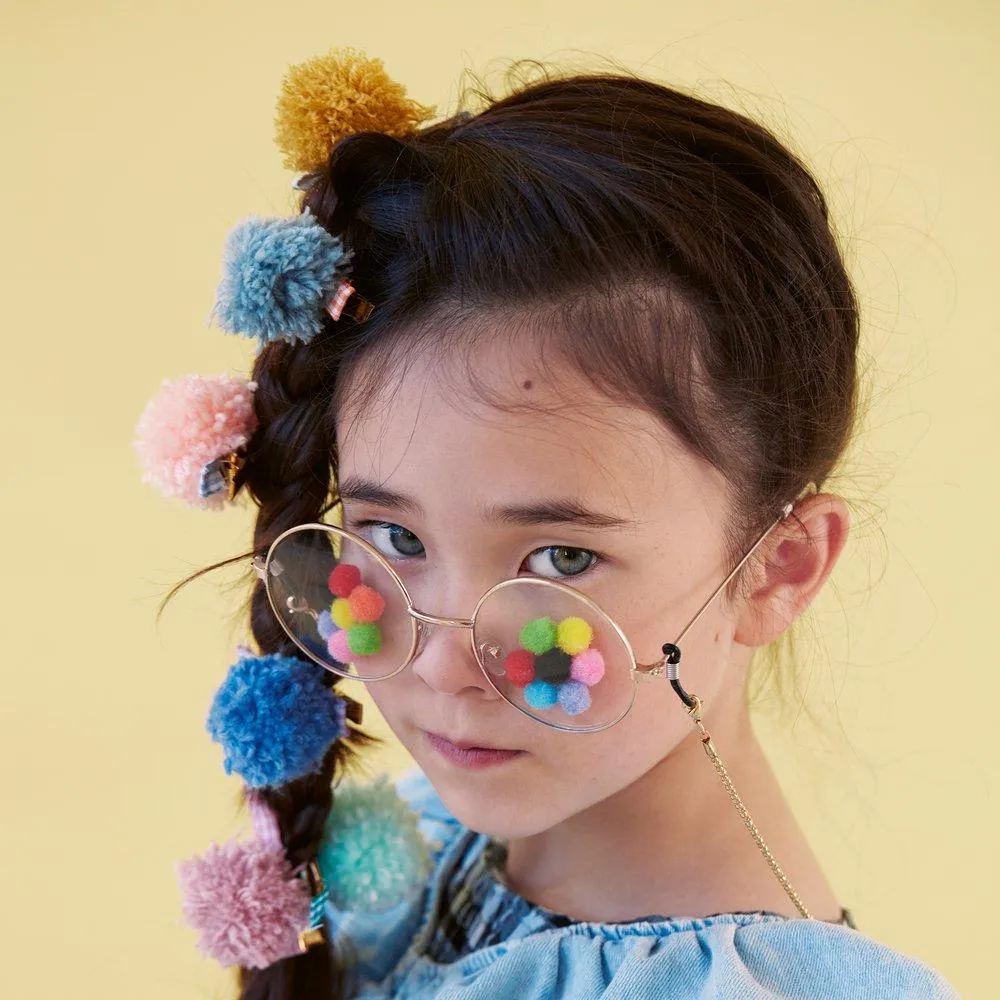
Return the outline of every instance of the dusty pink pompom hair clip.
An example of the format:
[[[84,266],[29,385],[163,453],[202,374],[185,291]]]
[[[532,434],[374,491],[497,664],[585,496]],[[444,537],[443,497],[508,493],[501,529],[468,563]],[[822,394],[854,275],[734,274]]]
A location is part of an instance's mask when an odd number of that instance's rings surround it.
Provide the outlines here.
[[[235,498],[235,476],[245,462],[241,451],[258,426],[252,396],[257,384],[239,375],[204,376],[193,374],[174,380],[165,379],[140,416],[135,431],[134,446],[143,467],[143,481],[156,487],[168,498],[179,497],[193,507],[221,509]]]

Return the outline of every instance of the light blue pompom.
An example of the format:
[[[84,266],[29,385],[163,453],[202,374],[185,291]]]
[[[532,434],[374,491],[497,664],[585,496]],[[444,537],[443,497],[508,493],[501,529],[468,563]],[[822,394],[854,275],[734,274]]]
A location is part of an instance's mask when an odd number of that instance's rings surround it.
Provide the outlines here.
[[[539,710],[551,708],[557,703],[558,695],[557,685],[541,680],[534,680],[524,688],[524,697],[529,707]]]
[[[341,280],[349,257],[340,239],[327,231],[309,214],[290,218],[262,219],[252,216],[231,230],[226,243],[222,276],[213,310],[224,330],[258,338],[263,343],[279,339],[308,341],[323,329],[326,303]]]
[[[398,794],[383,774],[368,786],[345,783],[337,787],[317,857],[320,870],[334,906],[343,911],[358,910],[382,912],[402,901],[429,878],[431,865],[430,850],[418,827],[418,816]]]
[[[209,735],[223,746],[225,773],[238,773],[249,787],[277,786],[319,770],[330,744],[346,734],[346,702],[324,682],[324,671],[316,665],[298,658],[275,654],[259,656],[241,654],[214,697],[206,725]]]

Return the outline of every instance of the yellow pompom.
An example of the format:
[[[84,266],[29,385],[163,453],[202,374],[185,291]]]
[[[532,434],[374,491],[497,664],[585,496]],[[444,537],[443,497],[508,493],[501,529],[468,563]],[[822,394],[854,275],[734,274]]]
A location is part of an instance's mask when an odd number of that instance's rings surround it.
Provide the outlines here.
[[[407,97],[405,87],[388,77],[381,59],[369,58],[353,49],[333,49],[327,54],[290,67],[284,79],[275,117],[275,141],[284,154],[283,166],[298,171],[313,171],[325,164],[334,143],[345,135],[362,131],[378,131],[399,137],[409,133],[436,113],[436,108],[422,105]]]
[[[588,622],[578,617],[569,617],[560,621],[557,628],[557,643],[560,649],[571,655],[575,655],[588,648],[593,636],[593,631]]]
[[[341,629],[347,629],[357,624],[347,598],[336,598],[331,605],[331,617],[334,623]]]

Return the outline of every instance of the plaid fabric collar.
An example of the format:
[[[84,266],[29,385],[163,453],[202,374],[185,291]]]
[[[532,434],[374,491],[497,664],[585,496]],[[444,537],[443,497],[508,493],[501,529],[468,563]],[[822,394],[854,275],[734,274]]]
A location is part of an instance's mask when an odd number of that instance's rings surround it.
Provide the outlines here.
[[[570,926],[578,921],[529,902],[503,885],[503,868],[506,856],[505,844],[467,830],[460,834],[464,841],[453,855],[450,863],[439,874],[442,888],[434,932],[427,945],[425,956],[438,964],[450,964],[473,952],[545,930]],[[844,907],[839,923],[857,929],[850,911]],[[649,915],[635,920],[655,922],[675,919],[665,915]],[[752,911],[766,915],[772,911]]]

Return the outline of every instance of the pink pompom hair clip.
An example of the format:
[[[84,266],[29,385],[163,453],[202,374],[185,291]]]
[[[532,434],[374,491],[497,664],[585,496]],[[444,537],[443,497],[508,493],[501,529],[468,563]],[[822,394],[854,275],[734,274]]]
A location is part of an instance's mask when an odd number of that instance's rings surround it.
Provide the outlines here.
[[[253,792],[248,798],[255,832],[252,840],[235,838],[223,844],[212,844],[204,854],[177,863],[176,870],[183,897],[184,920],[199,933],[199,950],[226,967],[264,968],[276,962],[300,953],[324,941],[323,919],[328,893],[317,864],[313,860],[293,871],[284,854],[276,818],[268,805]]]
[[[214,378],[193,374],[174,380],[164,379],[159,390],[147,404],[136,424],[134,446],[143,468],[142,481],[157,487],[167,498],[180,498],[191,506],[206,509],[221,509],[235,499],[235,477],[246,462],[242,451],[258,425],[253,403],[256,384],[241,376],[222,375]]]

